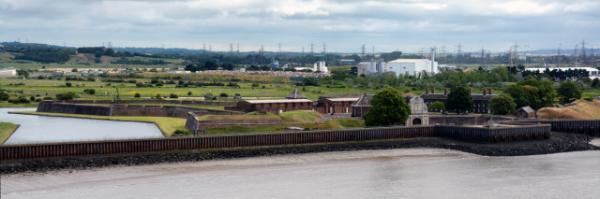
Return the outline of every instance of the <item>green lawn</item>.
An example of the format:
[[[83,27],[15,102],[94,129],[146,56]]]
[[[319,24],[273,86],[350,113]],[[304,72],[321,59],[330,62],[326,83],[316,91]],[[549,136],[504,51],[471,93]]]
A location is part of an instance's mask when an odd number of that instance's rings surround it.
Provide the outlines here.
[[[143,97],[153,97],[158,94],[162,96],[169,96],[171,93],[176,94],[180,97],[188,97],[188,92],[192,93],[191,97],[202,97],[209,92],[218,97],[222,93],[226,93],[230,98],[236,94],[240,94],[243,97],[254,98],[275,97],[282,98],[288,95],[295,87],[293,84],[260,84],[260,87],[253,88],[251,83],[238,83],[240,87],[211,86],[188,88],[176,88],[175,85],[165,85],[161,87],[150,87],[138,88],[135,84],[127,83],[112,83],[107,87],[108,83],[97,81],[93,82],[83,81],[71,81],[72,87],[65,87],[66,81],[62,80],[12,79],[0,78],[0,87],[8,91],[11,96],[36,96],[43,97],[47,96],[52,97],[59,93],[70,92],[75,92],[79,94],[82,99],[113,99],[118,89],[119,94],[122,99],[134,99],[133,97],[137,92]],[[365,92],[371,92],[375,91],[371,89],[353,88],[329,88],[326,86],[305,86],[301,91],[304,95],[314,100],[321,96],[359,95]],[[96,95],[88,95],[83,93],[83,90],[90,88],[95,89]]]
[[[68,117],[88,119],[108,120],[121,121],[143,122],[147,122],[154,123],[159,127],[165,137],[171,137],[176,130],[186,130],[185,125],[186,120],[182,118],[168,117],[161,117],[139,116],[98,116],[90,115],[70,114],[56,113],[34,112],[13,112],[16,113],[21,114],[38,115],[45,116]]]
[[[0,122],[0,144],[3,144],[14,132],[18,127],[18,125],[6,122]]]

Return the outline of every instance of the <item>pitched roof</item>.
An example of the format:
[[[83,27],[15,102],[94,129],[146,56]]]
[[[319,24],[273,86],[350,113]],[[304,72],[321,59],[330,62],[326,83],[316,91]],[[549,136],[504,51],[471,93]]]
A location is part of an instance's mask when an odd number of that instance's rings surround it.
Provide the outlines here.
[[[370,94],[364,93],[357,101],[352,104],[352,106],[359,106],[370,107],[371,105],[371,101],[373,97],[373,94]]]
[[[349,101],[355,102],[356,101],[360,99],[361,98],[326,98],[326,100],[332,101],[334,102]]]
[[[527,113],[535,113],[535,110],[529,106],[526,106],[522,107],[518,110],[522,110]]]
[[[312,102],[311,100],[305,99],[273,99],[271,100],[243,100],[245,101],[252,104],[257,104],[274,103],[295,103],[308,102]]]
[[[435,99],[446,100],[448,96],[443,94],[424,94],[420,96],[425,99]],[[473,100],[491,100],[492,97],[496,95],[492,94],[488,95],[476,94],[472,94],[471,96]]]
[[[286,98],[289,99],[307,99],[307,97],[303,96],[298,90],[296,87]]]

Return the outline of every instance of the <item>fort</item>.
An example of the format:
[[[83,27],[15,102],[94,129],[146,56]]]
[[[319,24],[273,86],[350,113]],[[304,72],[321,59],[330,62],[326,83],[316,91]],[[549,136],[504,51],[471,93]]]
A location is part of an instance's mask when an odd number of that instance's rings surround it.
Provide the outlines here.
[[[589,144],[589,135],[600,136],[596,130],[600,124],[600,120],[581,121],[567,120],[549,122],[541,121],[518,125],[512,124],[493,126],[456,126],[444,125],[409,127],[388,127],[296,132],[285,132],[274,134],[243,134],[212,136],[203,135],[199,136],[152,139],[102,141],[45,144],[11,145],[0,146],[0,173],[63,168],[72,168],[121,164],[139,164],[170,161],[184,161],[217,158],[225,158],[288,153],[345,150],[414,147],[430,147],[454,149],[484,155],[528,155],[580,150],[599,149]]]

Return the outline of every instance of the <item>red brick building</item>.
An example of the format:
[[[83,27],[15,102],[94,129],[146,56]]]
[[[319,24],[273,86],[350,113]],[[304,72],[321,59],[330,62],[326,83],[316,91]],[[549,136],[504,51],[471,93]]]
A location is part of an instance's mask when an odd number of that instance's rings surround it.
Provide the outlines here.
[[[359,98],[354,98],[350,97],[346,98],[339,98],[321,97],[317,102],[316,107],[316,111],[317,111],[324,114],[348,114],[352,113],[352,104],[356,102]]]
[[[240,101],[233,107],[225,107],[226,110],[232,110],[246,112],[250,112],[257,111],[264,112],[279,113],[288,111],[301,110],[313,110],[313,101],[306,99],[274,99],[272,100],[244,100]]]

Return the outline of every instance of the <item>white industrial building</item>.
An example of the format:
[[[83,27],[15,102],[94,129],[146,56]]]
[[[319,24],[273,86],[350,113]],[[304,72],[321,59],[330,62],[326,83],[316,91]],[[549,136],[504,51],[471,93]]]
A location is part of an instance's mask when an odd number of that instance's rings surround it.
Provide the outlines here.
[[[591,79],[600,79],[600,70],[597,69],[592,67],[544,67],[540,68],[527,68],[524,70],[534,72],[536,71],[540,73],[544,73],[546,70],[547,69],[550,71],[557,70],[561,71],[576,70],[584,70],[588,72],[590,80]]]
[[[295,67],[294,70],[299,71],[310,71],[314,72],[325,73],[325,74],[329,73],[327,66],[325,61],[318,61],[313,64],[313,67]]]
[[[1,69],[0,72],[0,77],[13,77],[17,76],[17,72],[16,69]]]
[[[386,72],[393,72],[397,75],[407,75],[416,76],[420,75],[424,73],[430,74],[434,74],[438,72],[438,62],[427,59],[397,59],[386,63]]]
[[[357,65],[357,74],[360,75],[368,75],[373,74],[382,73],[386,72],[386,63],[382,60],[371,60],[373,61],[361,62]]]

